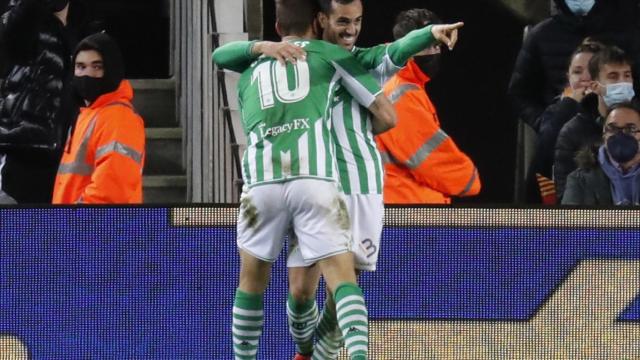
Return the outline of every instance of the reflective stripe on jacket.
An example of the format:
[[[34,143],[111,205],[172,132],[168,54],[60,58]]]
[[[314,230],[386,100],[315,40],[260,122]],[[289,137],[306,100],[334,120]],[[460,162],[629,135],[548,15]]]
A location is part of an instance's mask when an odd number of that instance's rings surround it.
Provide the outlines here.
[[[390,79],[384,87],[385,95],[394,103],[398,120],[396,127],[377,136],[377,143],[385,163],[385,182],[383,195],[385,203],[407,204],[438,203],[450,203],[450,196],[466,196],[478,194],[481,187],[480,180],[476,167],[469,157],[459,150],[451,138],[441,129],[435,108],[422,87],[429,79],[418,67],[412,59],[400,72]]]
[[[75,128],[67,143],[56,178],[53,197],[53,204],[92,203],[142,203],[142,173],[145,154],[145,137],[143,119],[134,112],[131,102],[133,91],[129,82],[124,79],[116,91],[103,95],[88,107],[81,109]]]

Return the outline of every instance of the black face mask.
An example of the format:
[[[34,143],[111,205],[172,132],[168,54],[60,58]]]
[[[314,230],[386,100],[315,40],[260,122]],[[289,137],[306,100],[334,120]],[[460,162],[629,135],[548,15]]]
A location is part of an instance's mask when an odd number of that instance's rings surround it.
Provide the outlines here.
[[[79,76],[74,76],[72,84],[76,94],[81,98],[89,102],[89,103],[93,103],[96,99],[104,93],[103,88],[103,78],[96,78],[87,76],[77,77]]]
[[[54,12],[58,12],[63,10],[67,5],[69,2],[69,0],[49,0],[48,3],[49,8]]]
[[[620,132],[619,132],[607,138],[606,145],[607,151],[612,159],[618,163],[621,164],[627,163],[635,157],[639,150],[639,146],[638,142],[634,136]]]
[[[414,60],[420,69],[427,75],[431,78],[433,78],[438,74],[440,70],[441,58],[441,54],[435,54],[431,55],[426,55],[414,56]]]

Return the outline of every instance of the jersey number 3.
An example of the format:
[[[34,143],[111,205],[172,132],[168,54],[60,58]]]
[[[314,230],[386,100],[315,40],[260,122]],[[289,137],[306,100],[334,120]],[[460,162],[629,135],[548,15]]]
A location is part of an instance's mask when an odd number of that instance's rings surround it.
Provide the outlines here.
[[[276,61],[270,61],[262,63],[255,68],[252,77],[252,85],[258,80],[258,86],[261,104],[261,108],[265,109],[273,107],[275,103],[274,95],[280,103],[292,103],[300,101],[308,95],[310,90],[310,79],[308,63],[305,61],[299,61],[295,64],[292,64],[293,76],[292,75],[294,84],[289,84],[289,78],[287,72],[287,67]]]

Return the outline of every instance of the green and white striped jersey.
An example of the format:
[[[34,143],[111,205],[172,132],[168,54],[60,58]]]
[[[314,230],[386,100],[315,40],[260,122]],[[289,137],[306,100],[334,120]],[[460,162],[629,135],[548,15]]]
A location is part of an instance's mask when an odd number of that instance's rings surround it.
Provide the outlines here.
[[[374,142],[369,111],[358,104],[350,94],[338,85],[335,96],[330,96],[333,127],[314,123],[318,127],[313,136],[320,134],[320,129],[332,128],[331,133],[332,142],[335,146],[335,154],[338,166],[341,185],[346,194],[381,194],[383,186],[383,173],[382,160]],[[434,44],[435,40],[431,33],[431,25],[411,32],[404,37],[388,45],[381,45],[370,48],[353,48],[352,54],[360,65],[370,72],[379,84],[383,84],[405,64],[412,55]],[[249,66],[254,67],[265,59],[254,62],[256,58],[251,52],[252,42],[240,41],[227,44],[217,49],[213,55],[213,59],[219,67],[243,73]],[[249,165],[244,161],[245,174],[251,174],[252,165],[255,169],[256,182],[258,172],[265,172],[258,165],[257,158],[264,159],[264,152],[257,151],[262,145],[255,144],[255,152],[245,154],[245,160],[252,159]],[[259,141],[260,137],[254,130],[254,135],[249,135],[249,142]],[[334,155],[332,148],[315,147],[317,149],[326,150],[330,157]],[[332,168],[325,168],[323,174],[327,174]],[[280,174],[281,169],[269,170]],[[265,182],[265,176],[261,175],[260,179]],[[319,161],[329,162],[324,158]],[[335,174],[331,173],[331,177],[336,178]],[[249,132],[254,128],[248,126]],[[289,154],[285,153],[285,161]],[[279,159],[275,164],[282,163]],[[317,157],[323,156],[317,153]]]
[[[334,99],[332,119],[333,126],[332,135],[337,146],[336,151],[340,182],[345,194],[382,194],[384,173],[381,155],[377,149],[372,130],[371,114],[366,108],[359,105],[348,92],[339,89]],[[403,66],[412,55],[431,45],[434,41],[431,31],[431,27],[415,30],[393,43],[369,48],[362,48],[354,47],[352,53],[363,67],[371,72],[372,76],[382,85]]]
[[[248,186],[289,180],[299,178],[316,178],[336,181],[338,176],[334,150],[335,146],[331,133],[331,105],[338,85],[348,90],[356,101],[368,107],[382,90],[375,80],[356,60],[353,56],[340,47],[318,40],[303,40],[294,42],[305,49],[307,53],[306,61],[299,61],[295,64],[282,65],[273,59],[262,57],[255,61],[240,77],[238,88],[243,127],[248,140],[247,149],[243,157],[243,179]]]

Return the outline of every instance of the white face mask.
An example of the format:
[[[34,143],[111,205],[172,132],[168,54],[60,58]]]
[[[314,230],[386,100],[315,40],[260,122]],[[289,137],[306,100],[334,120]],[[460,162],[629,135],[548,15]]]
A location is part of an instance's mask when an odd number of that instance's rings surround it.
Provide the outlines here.
[[[595,0],[565,0],[565,3],[572,13],[578,16],[583,16],[589,13],[595,4]]]
[[[611,84],[606,85],[606,94],[602,97],[607,107],[620,103],[630,101],[635,95],[632,83],[626,82]]]

